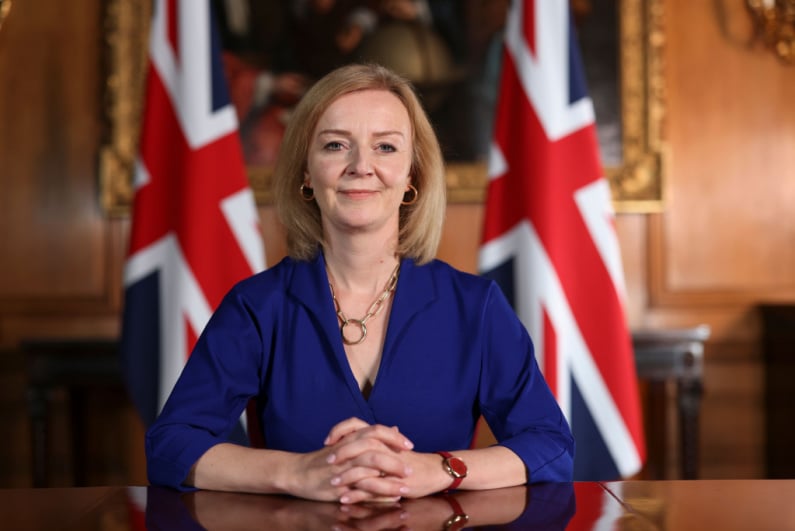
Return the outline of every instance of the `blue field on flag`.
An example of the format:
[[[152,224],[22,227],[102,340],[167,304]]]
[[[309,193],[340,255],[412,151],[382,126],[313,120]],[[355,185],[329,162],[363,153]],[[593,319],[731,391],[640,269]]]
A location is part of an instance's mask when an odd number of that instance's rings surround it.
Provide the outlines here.
[[[489,162],[489,176],[482,243],[479,254],[479,271],[499,283],[535,342],[537,358],[548,383],[570,423],[577,444],[575,480],[609,480],[636,475],[645,460],[645,446],[633,352],[624,307],[625,292],[621,260],[609,188],[600,163],[592,103],[588,95],[568,0],[512,1],[506,27],[498,103]]]
[[[129,392],[147,426],[161,410],[196,341],[224,294],[237,282],[265,268],[265,258],[256,206],[249,185],[237,130],[237,119],[229,98],[220,57],[219,41],[209,0],[158,1],[154,1],[141,138],[135,174],[130,245],[124,272],[125,297],[122,324],[121,353]],[[240,426],[234,440],[243,440],[243,430]]]

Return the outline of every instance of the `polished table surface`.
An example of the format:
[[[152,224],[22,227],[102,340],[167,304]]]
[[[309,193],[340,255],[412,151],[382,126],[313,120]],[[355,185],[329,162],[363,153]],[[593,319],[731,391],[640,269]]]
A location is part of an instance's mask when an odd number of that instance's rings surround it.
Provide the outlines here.
[[[278,496],[234,494],[204,491],[184,494],[156,487],[98,487],[30,489],[0,489],[0,520],[2,529],[24,530],[128,530],[159,529],[176,531],[201,529],[236,530],[426,530],[459,529],[564,530],[614,529],[621,530],[795,530],[795,480],[695,480],[691,481],[636,481],[597,483],[554,484],[476,492],[458,492],[448,497],[436,496],[390,504],[343,507],[334,503],[313,502]],[[466,513],[468,521],[445,526],[458,511]]]

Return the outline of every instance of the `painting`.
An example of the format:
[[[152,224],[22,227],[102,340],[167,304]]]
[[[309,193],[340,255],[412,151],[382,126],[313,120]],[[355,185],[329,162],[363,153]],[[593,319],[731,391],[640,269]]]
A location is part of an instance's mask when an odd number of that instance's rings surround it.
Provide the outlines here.
[[[451,203],[483,202],[486,183],[486,161],[498,88],[501,35],[509,0],[476,1],[412,0],[365,2],[350,0],[311,0],[296,2],[243,0],[239,2],[216,2],[226,75],[240,123],[240,133],[250,181],[260,205],[270,202],[270,174],[282,134],[292,108],[315,79],[342,63],[353,61],[372,61],[385,64],[409,78],[417,89],[440,138],[447,165],[447,184]],[[662,0],[572,0],[590,93],[594,103],[602,158],[618,211],[649,212],[662,209],[663,140],[661,135],[664,112],[662,73]],[[100,154],[101,202],[109,213],[125,214],[132,198],[131,175],[136,150],[146,58],[146,37],[150,12],[146,2],[108,1],[105,14],[107,83],[105,107],[109,134]],[[228,7],[236,4],[246,6],[241,12]]]

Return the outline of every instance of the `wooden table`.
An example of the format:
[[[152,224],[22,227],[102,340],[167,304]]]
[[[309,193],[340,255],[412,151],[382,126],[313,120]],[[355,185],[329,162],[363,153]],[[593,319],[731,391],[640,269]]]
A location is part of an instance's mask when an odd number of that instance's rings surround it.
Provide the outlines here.
[[[102,487],[0,490],[0,513],[4,529],[25,530],[123,530],[164,529],[173,531],[203,529],[312,530],[399,529],[403,526],[427,530],[474,528],[492,525],[505,530],[547,529],[714,530],[795,530],[795,480],[697,480],[693,481],[638,481],[599,483],[554,484],[476,492],[458,492],[448,497],[434,496],[387,505],[342,507],[335,503],[313,502],[277,496],[200,492],[183,494],[155,487]]]

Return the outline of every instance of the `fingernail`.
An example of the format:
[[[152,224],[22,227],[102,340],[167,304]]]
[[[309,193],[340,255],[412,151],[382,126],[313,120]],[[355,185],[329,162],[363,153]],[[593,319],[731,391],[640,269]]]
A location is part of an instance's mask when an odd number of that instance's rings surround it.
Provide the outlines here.
[[[341,478],[339,477],[333,477],[330,482],[331,484],[335,486],[339,484],[341,482]]]
[[[336,456],[335,454],[331,454],[327,457],[326,461],[330,464],[332,463],[336,460]]]
[[[345,495],[340,498],[340,502],[344,504],[347,503],[349,503],[350,499],[348,496]]]
[[[412,449],[414,446],[412,442],[408,440],[405,440],[404,442],[404,446],[409,449]]]
[[[327,445],[329,443],[330,439],[331,438],[327,437],[324,440],[324,445]]]
[[[409,493],[410,491],[410,489],[408,487],[404,486],[399,489],[400,493],[404,495]]]

